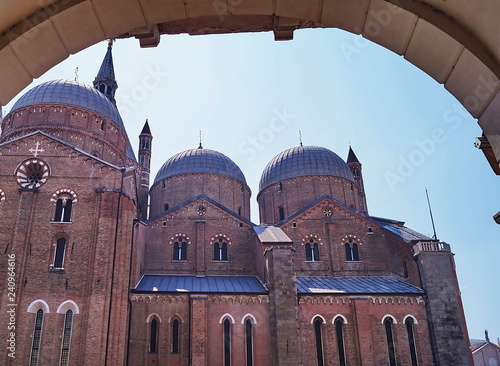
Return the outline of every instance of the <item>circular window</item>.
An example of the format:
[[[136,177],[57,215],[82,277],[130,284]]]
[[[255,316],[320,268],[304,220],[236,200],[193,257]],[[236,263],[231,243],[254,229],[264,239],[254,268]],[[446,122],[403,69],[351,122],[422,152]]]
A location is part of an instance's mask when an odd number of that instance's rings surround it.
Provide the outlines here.
[[[329,209],[325,209],[323,212],[324,215],[328,217],[332,215],[332,211]]]
[[[39,159],[30,159],[25,161],[17,168],[16,173],[16,178],[19,185],[24,188],[30,189],[34,189],[39,187],[43,185],[46,181],[49,175],[49,168],[47,164],[43,161]]]
[[[202,206],[199,206],[197,209],[197,211],[198,215],[203,216],[206,212],[206,208]]]

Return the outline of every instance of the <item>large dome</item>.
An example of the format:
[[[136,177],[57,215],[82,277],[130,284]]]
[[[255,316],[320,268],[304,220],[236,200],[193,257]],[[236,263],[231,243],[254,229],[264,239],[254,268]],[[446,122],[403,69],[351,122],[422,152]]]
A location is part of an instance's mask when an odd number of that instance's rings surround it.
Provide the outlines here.
[[[40,84],[27,92],[14,104],[11,113],[22,108],[33,105],[48,104],[73,106],[89,110],[97,113],[111,120],[124,129],[124,125],[117,109],[108,99],[105,95],[89,85],[77,81],[65,80],[55,80]]]
[[[260,181],[259,192],[270,185],[286,179],[300,176],[313,175],[323,175],[340,177],[355,182],[353,174],[346,162],[336,154],[330,150],[322,147],[312,146],[298,146],[284,151],[279,154],[270,161],[264,170]]]
[[[209,173],[222,175],[230,177],[240,181],[246,184],[245,177],[240,169],[231,159],[219,152],[213,150],[201,148],[197,148],[182,152],[173,156],[165,162],[157,174],[155,179],[155,183],[166,178],[182,174],[197,173]]]

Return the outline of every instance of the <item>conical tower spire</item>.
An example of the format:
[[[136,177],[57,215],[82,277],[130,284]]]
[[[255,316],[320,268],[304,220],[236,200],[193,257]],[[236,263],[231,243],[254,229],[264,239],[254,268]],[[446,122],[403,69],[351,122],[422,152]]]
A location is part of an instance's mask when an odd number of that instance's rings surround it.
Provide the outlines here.
[[[347,164],[351,170],[353,174],[356,183],[358,187],[359,199],[359,203],[360,205],[359,210],[364,213],[368,215],[367,205],[362,174],[362,165],[355,154],[351,146],[349,144],[349,150],[347,160]]]
[[[93,83],[95,88],[101,92],[116,106],[115,96],[115,92],[118,87],[115,77],[113,61],[112,54],[112,46],[113,42],[111,39],[108,44],[108,48],[105,56],[98,73]]]
[[[347,159],[347,164],[352,163],[360,163],[353,150],[351,146],[349,146],[348,158]]]

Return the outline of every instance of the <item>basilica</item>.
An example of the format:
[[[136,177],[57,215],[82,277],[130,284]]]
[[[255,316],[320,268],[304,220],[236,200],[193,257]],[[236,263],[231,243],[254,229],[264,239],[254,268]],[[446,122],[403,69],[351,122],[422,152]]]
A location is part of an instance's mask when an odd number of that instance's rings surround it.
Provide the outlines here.
[[[250,220],[251,192],[243,172],[229,157],[201,145],[168,158],[158,172],[149,172],[154,130],[146,120],[135,152],[115,103],[117,87],[110,44],[93,85],[71,80],[57,80],[40,84],[21,96],[2,121],[0,140],[0,205],[1,285],[0,328],[6,341],[0,349],[1,365],[63,365],[288,366],[466,366],[473,365],[451,246],[416,232],[399,220],[370,216],[365,192],[362,165],[351,147],[345,160],[326,147],[298,145],[273,156],[263,170],[257,195],[260,223]]]

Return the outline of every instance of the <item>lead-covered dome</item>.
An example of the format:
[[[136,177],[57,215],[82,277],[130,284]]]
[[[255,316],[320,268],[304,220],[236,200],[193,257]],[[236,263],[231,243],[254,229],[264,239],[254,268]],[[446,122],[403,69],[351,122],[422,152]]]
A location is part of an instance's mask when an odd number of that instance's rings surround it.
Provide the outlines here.
[[[284,151],[279,154],[270,161],[264,170],[260,182],[259,191],[261,191],[270,185],[290,178],[309,175],[319,175],[334,176],[346,179],[355,182],[353,174],[346,162],[336,154],[330,150],[322,147],[314,146],[298,146]]]
[[[220,152],[199,147],[201,148],[192,149],[176,154],[165,162],[157,174],[155,179],[155,183],[166,178],[182,174],[199,173],[206,173],[217,174],[227,176],[246,184],[245,178],[239,167],[229,158]]]
[[[35,105],[63,105],[76,107],[92,111],[101,115],[113,121],[124,130],[123,122],[115,105],[103,94],[91,86],[77,81],[67,80],[55,80],[43,83],[33,88],[23,95],[14,105],[10,113],[25,107]]]

